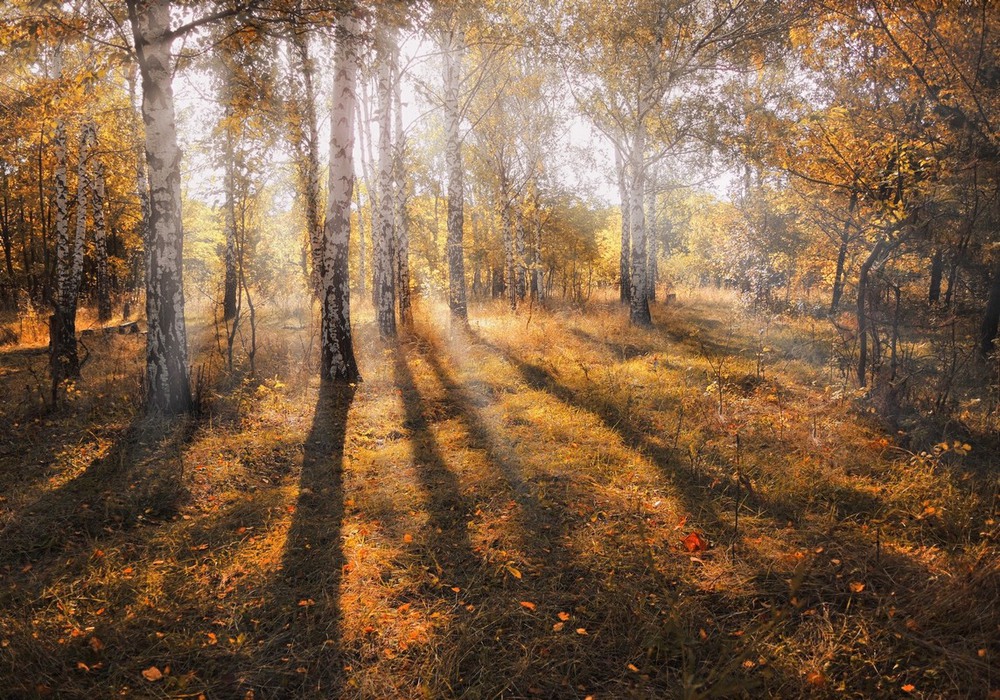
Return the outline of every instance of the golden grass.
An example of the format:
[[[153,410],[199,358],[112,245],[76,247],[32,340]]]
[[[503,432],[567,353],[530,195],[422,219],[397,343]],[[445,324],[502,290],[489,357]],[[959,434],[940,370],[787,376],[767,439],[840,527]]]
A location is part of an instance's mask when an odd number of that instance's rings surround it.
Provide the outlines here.
[[[101,340],[68,402],[55,411],[42,411],[38,396],[46,357],[20,348],[2,349],[5,402],[0,422],[0,687],[6,696],[251,698],[526,697],[984,697],[1000,688],[990,670],[1000,652],[1000,570],[996,538],[996,443],[980,435],[969,453],[912,458],[839,388],[826,363],[830,339],[807,319],[772,319],[764,330],[770,350],[758,375],[761,321],[736,311],[731,297],[684,292],[675,307],[654,309],[654,328],[633,329],[613,302],[513,315],[490,305],[474,308],[469,331],[449,329],[442,308],[424,303],[414,328],[393,345],[383,343],[365,310],[355,325],[363,383],[353,390],[321,389],[315,379],[314,329],[288,330],[276,315],[265,329],[256,378],[223,375],[206,324],[195,327],[196,363],[212,370],[203,417],[167,422],[136,418],[142,339],[119,336]],[[680,541],[695,531],[711,544],[706,551],[687,552]],[[718,414],[718,379],[723,382],[723,413]],[[162,678],[143,677],[154,666]]]

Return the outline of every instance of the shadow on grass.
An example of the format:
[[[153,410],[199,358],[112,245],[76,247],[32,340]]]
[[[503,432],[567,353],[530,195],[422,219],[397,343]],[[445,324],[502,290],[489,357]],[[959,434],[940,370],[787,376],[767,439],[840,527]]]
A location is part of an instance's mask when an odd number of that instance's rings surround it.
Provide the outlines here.
[[[251,690],[256,698],[313,697],[338,697],[344,684],[339,598],[345,560],[342,543],[342,527],[344,515],[343,473],[347,418],[355,393],[355,386],[325,383],[321,385],[312,425],[304,444],[299,490],[279,569],[259,598],[260,606],[251,611],[232,634],[245,633],[253,646],[247,654],[249,667],[240,669],[227,685],[240,691],[233,697],[242,697]]]
[[[86,539],[98,540],[110,533],[164,521],[174,516],[186,494],[181,477],[183,448],[193,436],[195,422],[186,418],[179,421],[165,421],[154,419],[137,419],[119,437],[104,457],[95,459],[79,474],[64,484],[49,491],[27,506],[0,531],[0,550],[6,563],[31,563],[51,552],[71,548]]]

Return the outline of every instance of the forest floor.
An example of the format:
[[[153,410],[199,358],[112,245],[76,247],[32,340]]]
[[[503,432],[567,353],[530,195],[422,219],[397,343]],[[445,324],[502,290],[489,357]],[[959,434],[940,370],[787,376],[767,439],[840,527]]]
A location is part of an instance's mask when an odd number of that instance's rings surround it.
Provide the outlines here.
[[[297,698],[1000,697],[1000,531],[997,520],[999,458],[996,436],[942,435],[936,451],[888,433],[856,399],[830,360],[825,326],[807,318],[757,322],[726,296],[690,292],[669,308],[656,303],[652,329],[634,329],[614,302],[511,313],[498,306],[473,306],[469,332],[448,332],[446,315],[428,303],[396,345],[381,343],[369,314],[356,319],[356,345],[364,381],[355,388],[319,390],[313,325],[279,313],[263,324],[256,377],[221,373],[209,326],[193,324],[194,365],[206,367],[200,417],[165,422],[138,417],[143,349],[140,335],[87,338],[90,355],[81,380],[56,411],[39,409],[47,358],[38,347],[0,348],[0,672],[1,697]]]

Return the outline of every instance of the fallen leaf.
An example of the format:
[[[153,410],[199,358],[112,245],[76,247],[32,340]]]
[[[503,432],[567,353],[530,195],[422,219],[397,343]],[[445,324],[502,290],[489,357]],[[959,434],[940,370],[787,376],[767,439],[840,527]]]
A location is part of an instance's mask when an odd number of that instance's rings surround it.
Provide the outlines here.
[[[683,539],[682,543],[686,551],[691,552],[698,552],[708,550],[708,542],[697,532],[692,532]]]
[[[163,675],[159,669],[156,666],[152,666],[142,672],[142,676],[148,681],[151,682],[156,682],[162,680]]]
[[[865,588],[865,584],[862,582],[858,582],[856,581],[849,584],[850,590],[854,593],[859,593],[863,592]]]
[[[307,607],[315,605],[315,601],[310,598],[306,599],[303,599],[298,602],[298,607]]]
[[[91,637],[88,643],[94,652],[100,652],[105,646],[101,640],[95,636]]]
[[[570,618],[570,614],[567,612],[559,612],[558,614],[558,618],[562,621],[568,621]]]
[[[631,672],[637,673],[639,672],[639,668],[635,666],[635,665],[631,663],[627,665],[628,670],[633,671]]]
[[[907,693],[911,693],[915,691],[916,689],[914,685],[912,684],[906,684],[900,687],[902,688],[900,689]]]
[[[532,611],[536,610],[536,604],[528,601],[520,601],[520,605],[525,608]]]
[[[413,542],[413,538],[412,534],[408,533],[405,533],[403,537],[403,541],[408,544]]]
[[[576,631],[577,634],[586,636],[588,633],[586,629],[584,628],[577,628]]]
[[[558,623],[554,623],[552,628],[554,632],[558,632],[562,631],[563,628],[565,623],[561,622],[556,622]]]
[[[825,685],[826,679],[824,675],[820,672],[816,671],[812,671],[807,674],[806,679],[808,684],[814,687],[820,687]]]
[[[81,670],[85,672],[90,672],[90,669],[91,670],[89,666],[83,662],[77,662],[76,666],[78,670]]]
[[[207,634],[208,640],[208,645],[216,645],[218,641],[216,633],[208,632]]]

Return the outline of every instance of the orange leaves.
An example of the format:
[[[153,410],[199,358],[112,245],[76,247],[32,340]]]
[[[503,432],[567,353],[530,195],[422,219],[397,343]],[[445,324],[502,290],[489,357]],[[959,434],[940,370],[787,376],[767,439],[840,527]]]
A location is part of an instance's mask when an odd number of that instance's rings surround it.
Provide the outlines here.
[[[315,605],[315,601],[310,598],[305,599],[298,600],[298,607],[310,607]]]
[[[520,606],[526,609],[531,611],[535,611],[537,607],[535,603],[527,601],[521,601]]]
[[[902,686],[901,685],[901,690],[907,693],[913,693],[916,689],[916,687],[912,684],[906,684]]]
[[[164,675],[156,666],[150,666],[150,667],[142,671],[143,678],[150,682],[157,682],[163,679]]]
[[[858,581],[850,582],[849,587],[852,593],[859,594],[865,590],[865,583]]]
[[[407,544],[411,544],[412,543],[414,538],[413,538],[412,534],[406,532],[403,536],[403,542]]]
[[[560,632],[565,627],[565,623],[563,622],[556,622],[558,623],[554,623],[552,629],[556,632]]]
[[[570,618],[570,614],[567,612],[559,612],[558,614],[558,618],[562,621],[568,621]]]
[[[681,541],[682,545],[687,552],[692,553],[706,551],[709,546],[708,541],[703,538],[698,532],[692,532]]]

